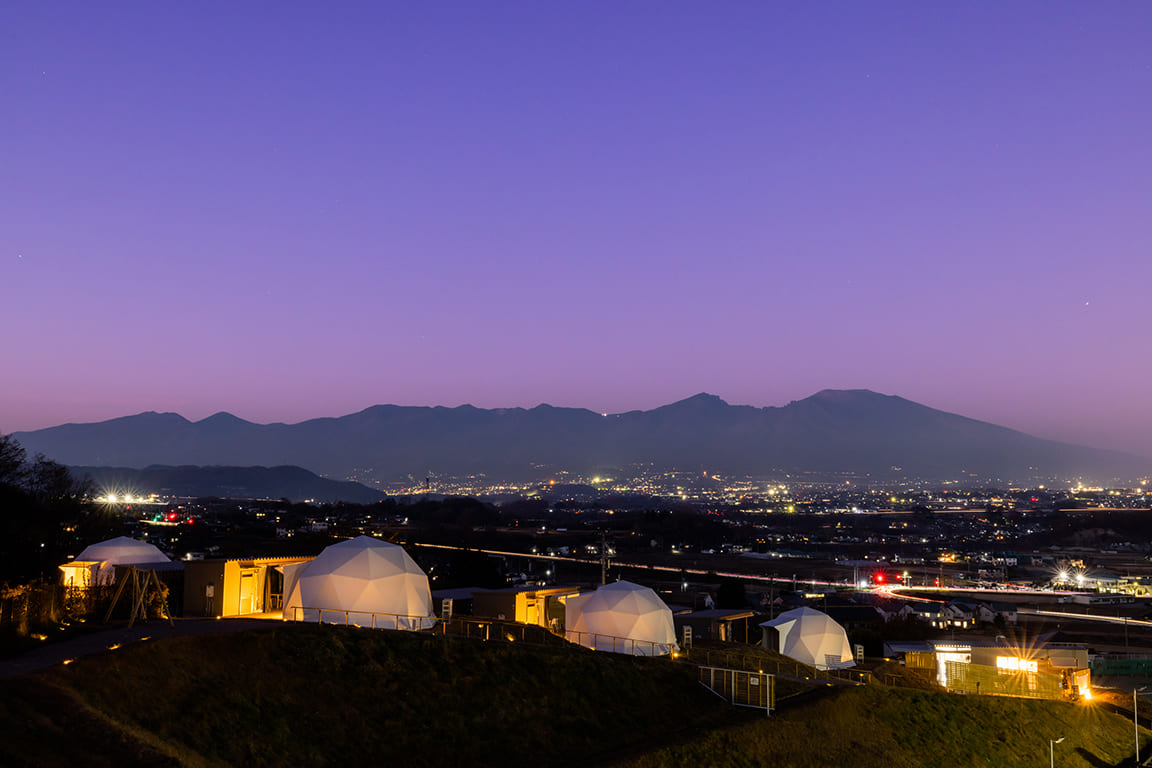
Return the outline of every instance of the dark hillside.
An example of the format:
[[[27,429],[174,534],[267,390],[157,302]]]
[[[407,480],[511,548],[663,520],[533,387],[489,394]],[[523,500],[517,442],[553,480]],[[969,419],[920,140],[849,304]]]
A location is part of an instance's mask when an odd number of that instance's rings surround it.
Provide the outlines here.
[[[964,696],[872,685],[844,690],[835,696],[813,697],[766,720],[715,731],[692,742],[663,749],[618,765],[630,768],[658,768],[714,766],[786,766],[790,768],[828,768],[834,766],[909,768],[936,766],[943,768],[1028,768],[1049,763],[1049,739],[1065,738],[1056,748],[1056,764],[1068,768],[1096,768],[1125,765],[1135,751],[1132,721],[1091,705],[985,696]]]
[[[1132,752],[1132,722],[1092,705],[945,694],[885,687],[820,688],[789,700],[773,717],[729,707],[696,683],[693,667],[666,659],[638,659],[593,652],[567,645],[539,646],[338,627],[271,624],[267,629],[146,641],[29,676],[0,681],[0,766],[379,766],[693,766],[935,766],[1025,768],[1046,763],[1049,739],[1063,737],[1057,764],[1087,768],[1122,765]]]
[[[605,760],[636,741],[665,744],[683,729],[743,719],[696,683],[690,668],[664,659],[637,659],[596,653],[565,645],[556,648],[331,627],[276,625],[271,629],[216,636],[182,637],[130,646],[104,656],[85,658],[35,678],[4,682],[5,720],[0,726],[0,765],[41,764],[46,747],[26,734],[14,742],[10,736],[24,732],[23,722],[11,720],[55,689],[70,693],[119,726],[125,745],[140,736],[185,765],[310,766],[587,765]],[[34,726],[49,745],[58,743],[61,722],[52,716]],[[76,735],[94,749],[110,748],[85,730]],[[153,749],[134,744],[127,753]]]

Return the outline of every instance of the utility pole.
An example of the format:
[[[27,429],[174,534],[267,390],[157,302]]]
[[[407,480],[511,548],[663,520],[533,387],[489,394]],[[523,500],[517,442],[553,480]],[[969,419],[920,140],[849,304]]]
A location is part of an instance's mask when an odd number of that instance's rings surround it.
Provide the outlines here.
[[[601,533],[600,555],[601,557],[601,585],[605,585],[607,582],[608,570],[608,551],[606,541],[606,532],[602,528]]]

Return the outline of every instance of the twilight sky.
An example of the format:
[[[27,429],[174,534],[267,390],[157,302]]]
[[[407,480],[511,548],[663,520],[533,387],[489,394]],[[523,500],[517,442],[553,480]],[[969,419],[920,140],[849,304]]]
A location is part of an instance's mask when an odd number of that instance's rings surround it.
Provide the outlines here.
[[[378,403],[498,406],[569,405],[610,412],[658,406],[705,390],[736,404],[781,405],[825,388],[868,388],[1048,437],[1152,455],[1152,5],[1146,2],[587,2],[295,2],[95,3],[87,1],[0,4],[0,385],[0,432],[161,410],[199,419],[223,409],[259,423],[341,415]]]

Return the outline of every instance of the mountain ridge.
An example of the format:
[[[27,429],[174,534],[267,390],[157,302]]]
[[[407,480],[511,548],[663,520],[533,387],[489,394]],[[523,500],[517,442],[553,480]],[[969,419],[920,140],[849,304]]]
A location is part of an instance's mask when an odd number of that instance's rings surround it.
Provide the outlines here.
[[[1152,469],[1152,459],[1037,438],[1015,430],[866,389],[824,390],[782,406],[731,405],[718,396],[703,392],[653,409],[609,414],[542,403],[531,408],[482,409],[469,404],[454,407],[377,405],[339,417],[319,417],[295,423],[256,424],[223,411],[193,423],[178,414],[149,412],[100,422],[67,425],[13,434],[30,452],[38,451],[69,465],[143,467],[149,465],[300,466],[327,477],[368,477],[383,481],[427,474],[486,474],[521,477],[560,470],[579,471],[641,463],[667,469],[707,469],[728,474],[763,475],[774,473],[859,473],[880,477],[973,478],[1013,482],[1035,477],[1064,477],[1108,481],[1146,477]]]
[[[69,468],[79,477],[87,477],[106,492],[120,493],[115,489],[132,489],[135,493],[154,492],[164,496],[263,499],[287,498],[291,501],[313,500],[370,504],[386,498],[384,493],[355,482],[330,480],[298,466],[187,466],[151,465],[141,468],[90,466],[73,466]]]

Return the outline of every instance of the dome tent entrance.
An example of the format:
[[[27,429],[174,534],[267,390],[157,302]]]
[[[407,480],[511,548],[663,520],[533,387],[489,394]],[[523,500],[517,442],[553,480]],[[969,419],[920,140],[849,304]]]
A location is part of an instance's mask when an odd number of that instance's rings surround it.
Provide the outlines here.
[[[351,624],[372,628],[425,629],[436,625],[427,576],[400,546],[366,536],[360,536],[330,546],[297,571],[284,605],[284,619],[289,620]]]
[[[775,629],[779,639],[777,650],[784,655],[820,670],[845,668],[855,666],[853,654],[844,629],[828,615],[808,607],[802,607],[780,614],[776,619],[758,625],[765,629],[764,646],[772,647],[767,629]]]
[[[129,565],[140,566],[154,564],[166,564],[172,561],[153,544],[122,536],[88,546],[73,561],[60,566],[63,582],[67,586],[83,587],[101,584],[111,584],[115,576],[115,567],[119,565]]]
[[[653,590],[627,581],[620,581],[602,586],[593,592],[570,597],[566,601],[566,636],[568,640],[593,649],[642,656],[666,655],[678,650],[671,611]]]

